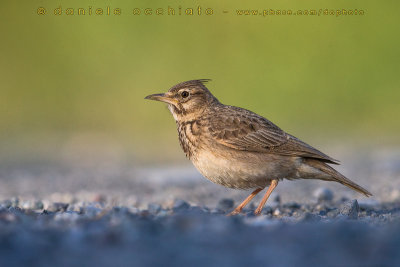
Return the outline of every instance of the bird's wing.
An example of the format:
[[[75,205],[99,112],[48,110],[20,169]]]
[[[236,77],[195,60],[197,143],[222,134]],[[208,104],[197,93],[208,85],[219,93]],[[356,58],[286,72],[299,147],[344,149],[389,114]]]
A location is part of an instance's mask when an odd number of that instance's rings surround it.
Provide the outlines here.
[[[297,156],[309,158],[315,158],[330,163],[337,164],[337,161],[291,135],[286,133],[277,126],[268,120],[250,111],[234,107],[228,106],[228,109],[222,109],[218,110],[218,116],[208,119],[209,125],[208,130],[211,135],[219,144],[238,150],[243,150],[257,152],[271,153],[290,156]]]

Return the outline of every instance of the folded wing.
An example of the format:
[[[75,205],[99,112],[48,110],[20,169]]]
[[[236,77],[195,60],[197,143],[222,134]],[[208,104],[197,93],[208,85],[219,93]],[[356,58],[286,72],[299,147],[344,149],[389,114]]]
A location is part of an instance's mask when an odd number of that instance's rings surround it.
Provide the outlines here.
[[[294,156],[317,159],[329,163],[338,164],[338,161],[330,157],[295,137],[285,132],[268,120],[250,111],[230,106],[226,106],[218,111],[222,116],[208,120],[209,124],[208,130],[214,139],[222,145],[238,150],[243,150],[264,153],[273,153],[281,155]]]

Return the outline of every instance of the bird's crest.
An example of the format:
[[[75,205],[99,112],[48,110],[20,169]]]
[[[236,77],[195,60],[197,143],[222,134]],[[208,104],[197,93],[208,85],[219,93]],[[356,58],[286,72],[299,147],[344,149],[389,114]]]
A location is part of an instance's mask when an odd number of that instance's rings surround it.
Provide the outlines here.
[[[199,79],[195,80],[191,80],[183,82],[180,83],[172,87],[169,91],[171,92],[176,91],[183,88],[188,88],[199,87],[206,88],[204,84],[212,80],[210,79]]]

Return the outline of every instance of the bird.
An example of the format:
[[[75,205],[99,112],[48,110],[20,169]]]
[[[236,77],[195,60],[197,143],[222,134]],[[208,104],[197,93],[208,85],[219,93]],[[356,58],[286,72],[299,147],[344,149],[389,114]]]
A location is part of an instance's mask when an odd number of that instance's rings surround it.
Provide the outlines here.
[[[283,130],[267,119],[247,109],[223,104],[214,96],[206,86],[210,79],[198,79],[177,83],[165,93],[147,95],[144,99],[160,101],[168,104],[168,108],[176,122],[180,145],[186,155],[202,175],[212,182],[229,188],[247,190],[253,190],[249,196],[228,215],[235,215],[241,213],[243,209],[259,192],[268,187],[254,214],[259,215],[272,192],[281,180],[311,179],[338,182],[368,197],[372,195],[369,191],[347,178],[328,164],[338,165],[339,161],[334,159]]]

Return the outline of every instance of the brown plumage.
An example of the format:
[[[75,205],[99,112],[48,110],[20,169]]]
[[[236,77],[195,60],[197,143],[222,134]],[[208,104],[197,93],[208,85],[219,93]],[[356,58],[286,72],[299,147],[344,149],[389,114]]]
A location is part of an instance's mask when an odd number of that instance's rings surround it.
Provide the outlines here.
[[[371,196],[370,192],[350,180],[327,164],[339,164],[337,160],[330,157],[282,130],[277,126],[265,118],[246,109],[222,104],[211,93],[205,86],[206,80],[192,80],[175,85],[167,93],[150,95],[145,98],[168,103],[168,107],[177,123],[180,144],[186,155],[203,175],[210,180],[227,187],[239,189],[255,189],[249,197],[230,214],[237,214],[262,189],[270,185],[268,190],[255,213],[259,214],[272,191],[281,179],[317,179],[338,182],[367,196]]]

